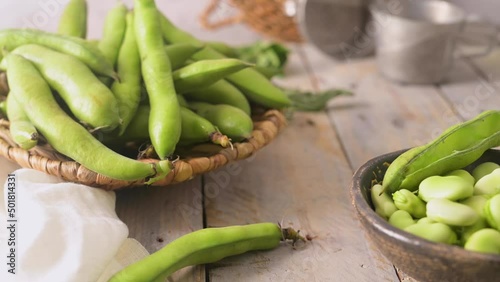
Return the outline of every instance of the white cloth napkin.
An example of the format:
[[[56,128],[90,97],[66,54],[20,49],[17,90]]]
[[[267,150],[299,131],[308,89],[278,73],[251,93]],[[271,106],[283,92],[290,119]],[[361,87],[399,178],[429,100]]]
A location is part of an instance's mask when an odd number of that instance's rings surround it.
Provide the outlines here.
[[[14,237],[16,244],[16,275],[8,273],[7,256],[10,252],[8,244],[11,233],[7,228],[10,214],[7,212],[8,198],[7,180],[4,185],[3,206],[0,212],[0,281],[17,281],[86,282],[105,281],[114,273],[126,265],[147,255],[147,251],[136,241],[132,239],[127,240],[128,228],[117,216],[115,210],[115,193],[73,183],[63,182],[57,178],[32,169],[19,169],[14,172],[16,180],[16,231]]]

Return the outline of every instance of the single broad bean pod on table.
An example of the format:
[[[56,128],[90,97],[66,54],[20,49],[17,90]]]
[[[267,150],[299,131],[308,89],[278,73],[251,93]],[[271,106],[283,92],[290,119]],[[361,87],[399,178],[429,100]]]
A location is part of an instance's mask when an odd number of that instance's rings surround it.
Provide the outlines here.
[[[286,240],[292,240],[294,243],[299,240],[307,241],[291,228],[281,229],[276,223],[258,223],[246,225],[225,227],[217,228],[208,228],[195,231],[185,235],[173,241],[158,251],[143,259],[128,266],[114,275],[109,281],[112,282],[138,282],[163,281],[173,273],[178,270],[186,266],[211,263],[218,261],[226,257],[237,255],[250,251],[263,250],[269,250],[278,247],[281,241]]]

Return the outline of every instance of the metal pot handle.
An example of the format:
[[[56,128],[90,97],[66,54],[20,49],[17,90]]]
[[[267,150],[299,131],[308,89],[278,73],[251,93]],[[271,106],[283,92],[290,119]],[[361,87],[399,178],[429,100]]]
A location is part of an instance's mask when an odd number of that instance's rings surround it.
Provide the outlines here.
[[[492,52],[494,48],[498,45],[499,41],[498,40],[499,32],[496,26],[486,20],[475,17],[470,17],[464,22],[464,27],[462,31],[457,37],[457,41],[458,49],[457,58],[475,58],[485,56]],[[468,32],[467,29],[476,27],[474,28],[480,27],[483,31],[481,32]],[[474,50],[462,51],[463,47],[469,48],[474,46]],[[486,40],[486,44],[478,44],[478,41],[484,43]]]

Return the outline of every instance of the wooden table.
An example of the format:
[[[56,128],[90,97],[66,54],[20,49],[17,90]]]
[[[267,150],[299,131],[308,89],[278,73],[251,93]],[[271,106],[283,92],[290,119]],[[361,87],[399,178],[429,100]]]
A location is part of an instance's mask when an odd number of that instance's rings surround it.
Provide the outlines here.
[[[318,113],[296,113],[286,129],[269,145],[250,158],[237,162],[184,183],[162,188],[139,188],[117,192],[117,214],[130,228],[130,236],[141,242],[152,253],[179,236],[202,228],[254,223],[267,221],[279,222],[301,230],[302,234],[313,236],[315,240],[293,248],[287,243],[271,251],[254,252],[226,259],[210,265],[189,267],[174,274],[170,281],[388,281],[412,280],[400,273],[370,244],[355,216],[349,195],[350,182],[354,171],[366,161],[378,155],[424,143],[434,138],[446,128],[456,123],[473,117],[485,109],[500,109],[500,49],[481,59],[457,61],[446,82],[438,85],[411,86],[392,83],[379,74],[373,56],[361,59],[337,60],[324,56],[308,44],[299,46],[291,46],[292,52],[285,77],[275,81],[281,85],[308,90],[335,88],[349,88],[356,94],[352,97],[340,97],[331,102],[326,110]],[[252,41],[259,37],[241,26],[210,35],[197,30],[194,34],[234,43],[234,34],[242,41]],[[98,35],[106,13],[112,6],[111,2],[90,0],[91,6],[91,34]],[[182,26],[186,19],[179,1],[161,2],[164,11]],[[202,6],[193,5],[190,14],[197,15]],[[58,17],[54,17],[47,30],[52,30]],[[180,14],[168,9],[170,6],[179,8]],[[184,8],[195,1],[182,1]],[[189,31],[196,24],[191,17]]]
[[[445,83],[437,85],[410,86],[393,83],[381,76],[372,57],[345,61],[334,60],[321,54],[312,46],[292,46],[293,52],[286,70],[286,76],[275,83],[307,90],[317,90],[331,88],[346,88],[354,91],[355,96],[338,98],[330,103],[327,110],[319,113],[296,113],[286,129],[274,141],[251,158],[196,178],[186,183],[158,189],[146,188],[118,192],[117,213],[130,227],[130,236],[139,240],[152,253],[170,241],[186,233],[205,227],[213,227],[270,221],[292,226],[314,237],[313,241],[295,248],[285,244],[275,250],[249,253],[204,266],[190,267],[174,275],[172,281],[288,281],[411,281],[399,272],[370,244],[355,216],[349,195],[351,178],[355,170],[370,158],[389,152],[421,144],[431,140],[449,126],[473,117],[485,109],[500,109],[498,87],[500,83],[500,49],[482,60],[459,60]]]

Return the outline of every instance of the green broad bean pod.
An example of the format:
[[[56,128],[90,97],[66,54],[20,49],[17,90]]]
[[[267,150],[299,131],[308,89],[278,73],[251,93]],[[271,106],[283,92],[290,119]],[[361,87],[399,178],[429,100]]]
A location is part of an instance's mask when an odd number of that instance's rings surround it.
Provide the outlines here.
[[[53,96],[50,88],[39,72],[31,62],[18,55],[11,53],[6,58],[7,65],[8,81],[15,99],[22,105],[26,113],[37,129],[52,147],[60,153],[69,157],[92,171],[115,179],[131,181],[150,179],[146,183],[151,184],[167,175],[173,168],[169,161],[162,161],[155,163],[146,163],[124,157],[103,145],[82,126],[76,122],[63,111]]]
[[[473,195],[473,184],[469,181],[459,176],[453,175],[445,176],[441,176],[437,175],[428,177],[421,182],[418,187],[418,196],[427,203],[432,199],[447,199],[453,201],[464,199],[469,197]]]
[[[160,159],[171,157],[180,138],[181,132],[181,117],[180,108],[175,90],[170,62],[164,46],[159,17],[160,14],[153,0],[134,0],[134,12],[135,14],[134,25],[136,37],[142,62],[142,74],[146,87],[151,107],[149,122],[149,134],[153,147]]]
[[[217,144],[225,148],[231,145],[231,141],[227,136],[220,133],[214,125],[204,118],[196,114],[192,111],[181,105],[181,117],[182,127],[181,136],[179,141],[179,145],[189,145],[206,142]],[[131,141],[148,140],[149,138],[148,130],[147,130],[149,121],[150,107],[146,105],[140,105],[136,114],[123,135],[117,140],[122,141]]]
[[[447,199],[432,199],[427,203],[426,207],[427,217],[438,222],[454,226],[469,226],[474,224],[481,218],[473,209],[466,205],[451,201]]]
[[[111,90],[102,83],[98,79],[84,63],[73,57],[47,48],[39,45],[29,44],[15,49],[12,53],[20,55],[29,60],[34,64],[51,87],[56,90],[68,106],[76,118],[84,124],[94,129],[99,129],[105,131],[110,131],[117,127],[120,123],[117,100]]]
[[[87,41],[80,38],[60,35],[38,30],[24,29],[7,29],[0,31],[0,46],[4,49],[11,51],[22,45],[31,44],[41,45],[59,52],[73,56],[84,63],[96,73],[105,76],[117,79],[118,77],[114,70],[113,66],[106,58],[99,49]]]
[[[173,72],[173,77],[176,91],[180,94],[204,88],[213,84],[229,75],[240,71],[251,66],[252,65],[237,59],[218,59],[214,60],[202,60],[191,63]]]
[[[220,80],[215,83],[207,87],[186,93],[183,93],[182,95],[193,101],[210,103],[211,104],[225,104],[233,106],[243,110],[246,114],[250,116],[251,112],[251,108],[249,103],[246,97],[234,86],[230,83],[225,80]]]
[[[207,103],[199,102],[189,102],[189,108],[202,117],[206,119],[219,129],[221,133],[228,136],[232,141],[239,142],[251,138],[253,130],[253,121],[246,113],[238,108],[229,105],[223,104],[212,105]]]
[[[126,19],[128,11],[127,7],[119,0],[112,9],[107,13],[105,20],[103,34],[102,39],[98,42],[98,47],[102,52],[107,59],[113,66],[115,65],[119,55],[119,51],[125,36],[127,25]]]
[[[165,49],[170,61],[172,70],[176,70],[184,66],[189,59],[196,53],[203,49],[204,45],[199,44],[187,43],[178,43],[174,44],[165,45]]]
[[[17,145],[21,148],[27,150],[31,149],[38,144],[39,135],[37,130],[26,114],[23,108],[13,96],[14,95],[8,95],[6,102],[6,111],[10,124],[9,128],[12,138]]]
[[[205,264],[216,262],[226,257],[231,256],[238,255],[246,252],[258,250],[269,250],[278,247],[282,240],[305,241],[298,233],[293,230],[289,229],[282,230],[277,224],[271,223],[260,223],[254,224],[216,228],[209,228],[198,230],[180,237],[167,245],[158,251],[143,259],[128,266],[113,276],[109,281],[112,282],[129,282],[164,281],[174,272],[184,267],[192,265]]]
[[[141,71],[141,61],[135,36],[135,32],[133,24],[134,20],[133,13],[129,12],[126,16],[126,32],[121,46],[118,53],[117,63],[116,64],[118,73],[120,77],[120,81],[116,81],[112,84],[111,89],[117,100],[119,111],[119,115],[122,121],[119,127],[119,135],[123,134],[134,116],[140,103],[141,93],[141,82],[142,78]]]
[[[485,175],[480,179],[478,180],[474,186],[473,191],[474,195],[484,195],[491,196],[500,193],[500,168],[497,168],[490,173],[486,175]]]
[[[87,19],[88,13],[87,4],[86,0],[70,0],[64,9],[59,22],[58,29],[58,33],[64,35],[82,38],[86,38],[87,32]]]
[[[462,168],[470,164],[476,160],[488,149],[500,145],[500,111],[496,110],[489,110],[483,112],[472,119],[449,128],[438,137],[425,145],[413,148],[402,154],[391,163],[384,177],[383,182],[384,189],[393,192],[399,189],[407,189],[412,191],[416,190],[421,181],[430,176],[437,175],[441,175],[449,171]]]
[[[290,107],[292,104],[290,100],[285,93],[255,69],[249,68],[228,76],[227,79],[237,87],[252,101],[265,107],[276,108],[280,109]],[[161,24],[161,28],[163,36],[167,42],[174,43],[188,43],[203,44],[203,43],[190,34],[174,26],[162,13],[159,13]],[[206,47],[192,57],[196,60],[217,59],[222,59],[226,57],[209,47]]]
[[[500,165],[497,164],[493,162],[485,162],[478,165],[478,166],[473,169],[472,174],[475,180],[475,182],[479,181],[482,177],[493,172],[494,169],[500,168]]]

